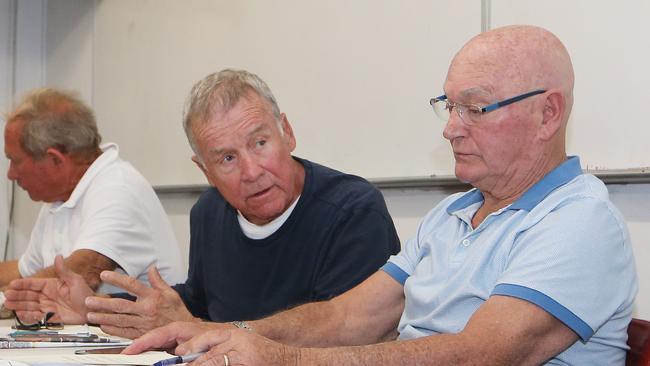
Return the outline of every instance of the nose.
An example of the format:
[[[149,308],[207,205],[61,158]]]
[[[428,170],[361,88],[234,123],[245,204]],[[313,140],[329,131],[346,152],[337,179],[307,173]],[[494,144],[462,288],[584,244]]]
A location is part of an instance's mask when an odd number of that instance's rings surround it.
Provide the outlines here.
[[[14,165],[10,163],[9,167],[7,171],[7,178],[11,181],[15,181],[18,177],[18,176],[13,166]]]
[[[250,182],[255,181],[263,174],[264,170],[257,159],[253,156],[247,154],[241,156],[241,174],[242,180]]]
[[[450,141],[458,137],[461,137],[465,135],[467,131],[467,127],[461,119],[460,115],[455,110],[451,112],[443,133],[444,138]]]

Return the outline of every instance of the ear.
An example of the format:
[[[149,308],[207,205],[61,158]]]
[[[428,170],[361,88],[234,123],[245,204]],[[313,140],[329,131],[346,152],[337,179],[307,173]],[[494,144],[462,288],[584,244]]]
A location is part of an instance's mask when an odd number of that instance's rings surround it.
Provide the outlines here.
[[[214,186],[214,185],[211,180],[207,170],[204,165],[201,161],[199,157],[197,155],[193,155],[191,158],[191,159],[203,173],[205,176],[210,185]]]
[[[54,166],[60,167],[62,164],[66,163],[70,160],[69,156],[63,153],[55,148],[48,148],[46,151],[45,155],[45,159],[47,159],[53,162]]]
[[[281,112],[281,120],[282,118],[281,124],[283,129],[283,133],[284,133],[283,137],[288,146],[289,151],[293,152],[296,146],[296,140],[291,126],[285,114]]]
[[[563,126],[564,122],[564,117],[566,105],[566,101],[564,95],[559,91],[550,91],[545,100],[544,103],[542,115],[542,122],[540,126],[540,137],[544,140],[549,140],[554,137]]]

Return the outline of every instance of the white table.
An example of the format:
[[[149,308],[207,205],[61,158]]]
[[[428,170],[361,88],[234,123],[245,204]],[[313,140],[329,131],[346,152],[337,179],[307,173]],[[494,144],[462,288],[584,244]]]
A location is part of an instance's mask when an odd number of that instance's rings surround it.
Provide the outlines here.
[[[70,356],[75,355],[75,351],[83,349],[100,348],[95,345],[87,347],[76,347],[54,348],[35,348],[13,349],[0,349],[0,361],[5,360],[16,360],[20,361],[24,357],[34,357],[47,356],[50,363],[61,363],[57,360],[57,356]],[[139,359],[147,359],[154,360],[144,364],[150,364],[161,359],[172,357],[173,356],[163,352],[149,352]],[[0,329],[5,333],[14,323],[13,319],[2,319],[0,322]],[[106,334],[96,327],[88,327],[90,332],[101,337],[107,337],[116,338]],[[66,327],[74,331],[83,329],[81,326]]]

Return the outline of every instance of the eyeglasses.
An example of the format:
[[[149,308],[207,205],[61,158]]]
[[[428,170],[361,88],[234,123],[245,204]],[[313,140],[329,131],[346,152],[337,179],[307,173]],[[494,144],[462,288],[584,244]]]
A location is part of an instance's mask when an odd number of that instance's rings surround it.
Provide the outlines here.
[[[19,318],[15,312],[13,312],[15,321],[13,328],[17,330],[38,330],[43,329],[56,330],[60,330],[64,329],[63,323],[49,321],[56,313],[48,312],[43,318],[43,319],[35,323],[27,324],[23,323]]]
[[[470,125],[474,125],[480,122],[484,114],[495,110],[499,108],[545,92],[547,91],[540,89],[529,92],[482,107],[471,104],[462,104],[449,101],[446,95],[444,95],[430,99],[430,103],[434,111],[439,118],[445,122],[449,120],[452,110],[455,109],[458,115],[465,124]]]

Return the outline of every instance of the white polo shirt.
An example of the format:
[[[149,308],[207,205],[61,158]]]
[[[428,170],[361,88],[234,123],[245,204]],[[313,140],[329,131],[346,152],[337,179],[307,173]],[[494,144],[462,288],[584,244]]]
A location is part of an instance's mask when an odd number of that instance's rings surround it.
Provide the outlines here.
[[[45,267],[52,265],[57,254],[67,257],[74,251],[80,249],[89,249],[102,254],[116,262],[119,267],[118,271],[148,283],[146,272],[149,266],[155,265],[168,284],[184,283],[186,276],[182,269],[181,255],[167,216],[149,182],[128,163],[118,158],[118,145],[110,143],[102,145],[103,154],[98,157],[84,174],[67,201],[44,204],[35,223],[27,250],[18,261],[19,271],[23,277],[30,276]],[[99,293],[111,293],[124,291],[103,283],[99,289]]]

